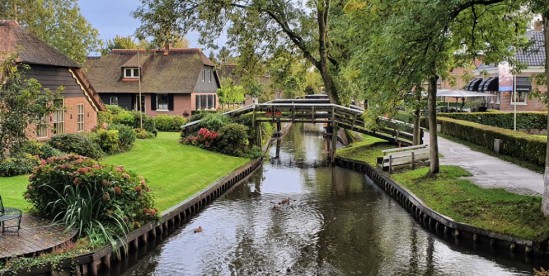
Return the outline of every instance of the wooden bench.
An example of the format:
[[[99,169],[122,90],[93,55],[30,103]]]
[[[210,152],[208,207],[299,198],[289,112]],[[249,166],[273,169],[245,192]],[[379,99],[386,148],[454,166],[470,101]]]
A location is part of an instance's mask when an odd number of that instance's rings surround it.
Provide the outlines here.
[[[1,196],[0,197],[0,225],[2,233],[4,233],[6,228],[17,228],[17,233],[19,236],[20,225],[21,223],[22,211],[18,209],[12,208],[4,208]],[[16,225],[8,226],[5,225],[5,221],[6,222],[12,220],[17,220]]]
[[[378,168],[391,173],[396,169],[402,167],[409,166],[413,169],[419,165],[424,165],[429,163],[430,151],[428,146],[424,144],[425,145],[421,145],[406,147],[402,147],[393,149],[383,150],[384,157],[378,157],[377,162]]]

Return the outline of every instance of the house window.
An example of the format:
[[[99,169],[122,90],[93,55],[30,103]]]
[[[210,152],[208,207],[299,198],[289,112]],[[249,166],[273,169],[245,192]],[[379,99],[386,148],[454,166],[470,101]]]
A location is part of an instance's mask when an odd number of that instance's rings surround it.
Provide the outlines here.
[[[195,101],[196,110],[200,110],[215,109],[216,107],[216,95],[197,95],[196,94]]]
[[[213,71],[211,70],[209,70],[209,82],[213,81],[212,80]]]
[[[43,138],[48,136],[48,135],[47,116],[43,116],[39,121],[37,125],[37,131],[36,131],[38,139],[39,138]]]
[[[118,97],[116,96],[111,96],[110,99],[109,104],[112,105],[118,105]]]
[[[202,71],[202,82],[205,82],[206,78],[206,71],[204,68]]]
[[[130,67],[132,68],[124,68],[124,78],[139,78],[139,68],[135,67]]]
[[[157,99],[156,100],[157,104],[156,109],[162,111],[168,111],[169,109],[169,99],[168,94],[158,94],[156,95]]]
[[[516,95],[516,103],[515,100],[515,96],[512,92],[511,95],[511,104],[519,104],[517,105],[523,104],[527,104],[528,92],[524,92],[518,91]]]
[[[77,107],[77,131],[80,131],[78,132],[84,131],[84,104],[78,104]]]
[[[60,102],[58,102],[58,108],[54,111],[52,115],[53,123],[53,133],[56,134],[63,134],[64,132],[64,115],[63,100],[60,100]]]

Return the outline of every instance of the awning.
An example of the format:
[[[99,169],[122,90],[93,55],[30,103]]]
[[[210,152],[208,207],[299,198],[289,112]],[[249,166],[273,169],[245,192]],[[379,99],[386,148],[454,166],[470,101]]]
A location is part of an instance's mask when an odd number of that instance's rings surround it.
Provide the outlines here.
[[[523,77],[517,76],[516,79],[516,91],[521,92],[527,92],[531,91],[532,87],[531,82],[529,77]]]
[[[485,92],[486,91],[498,91],[499,89],[499,78],[497,77],[489,77],[484,83],[482,87],[479,86],[479,91]]]
[[[471,91],[478,91],[479,86],[482,81],[482,78],[473,78],[468,84],[466,87],[466,90]]]
[[[496,95],[494,94],[482,93],[471,91],[459,90],[439,89],[437,91],[437,97],[453,97],[457,98],[478,97],[495,97]]]

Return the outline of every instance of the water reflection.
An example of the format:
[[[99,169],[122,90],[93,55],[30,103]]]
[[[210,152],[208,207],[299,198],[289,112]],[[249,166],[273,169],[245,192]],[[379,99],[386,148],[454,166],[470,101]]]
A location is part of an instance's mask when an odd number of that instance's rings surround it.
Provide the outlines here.
[[[363,175],[345,169],[328,167],[325,159],[326,151],[320,125],[295,125],[283,140],[277,158],[272,158],[250,179],[207,208],[195,218],[151,252],[125,274],[130,275],[392,275],[471,275],[476,274],[487,275],[528,274],[531,270],[530,266],[477,255],[455,246],[450,246],[446,242],[422,229],[400,206]],[[193,233],[193,229],[200,226],[204,229],[201,233]],[[270,156],[277,156],[276,147],[272,147]]]

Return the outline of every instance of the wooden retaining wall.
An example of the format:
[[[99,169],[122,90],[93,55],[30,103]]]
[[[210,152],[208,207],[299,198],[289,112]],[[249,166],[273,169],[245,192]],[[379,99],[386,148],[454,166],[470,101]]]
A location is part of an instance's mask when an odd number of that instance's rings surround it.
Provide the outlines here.
[[[392,197],[405,209],[425,228],[435,233],[451,239],[469,241],[475,246],[480,245],[496,250],[501,253],[507,253],[511,256],[522,255],[526,258],[533,256],[540,256],[548,253],[549,245],[548,240],[542,241],[536,241],[521,239],[511,236],[493,232],[466,224],[460,223],[429,208],[418,198],[412,193],[392,180],[384,173],[376,169],[367,163],[340,157],[336,157],[335,164],[338,166],[366,174],[372,181]]]

